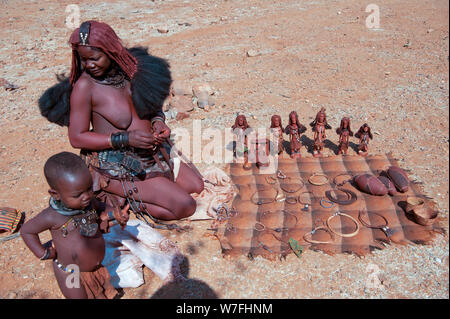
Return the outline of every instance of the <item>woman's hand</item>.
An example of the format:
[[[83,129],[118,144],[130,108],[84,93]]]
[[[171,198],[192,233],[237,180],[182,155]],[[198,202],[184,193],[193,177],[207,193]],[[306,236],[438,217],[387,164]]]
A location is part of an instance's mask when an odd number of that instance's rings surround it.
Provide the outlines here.
[[[163,143],[164,141],[170,137],[171,131],[169,127],[162,121],[155,121],[153,124],[153,129],[157,139],[159,143]]]
[[[157,143],[158,145],[158,140],[155,135],[157,135],[156,134],[139,130],[134,130],[136,131],[129,131],[128,136],[130,146],[138,148],[148,149],[149,148],[153,148]]]

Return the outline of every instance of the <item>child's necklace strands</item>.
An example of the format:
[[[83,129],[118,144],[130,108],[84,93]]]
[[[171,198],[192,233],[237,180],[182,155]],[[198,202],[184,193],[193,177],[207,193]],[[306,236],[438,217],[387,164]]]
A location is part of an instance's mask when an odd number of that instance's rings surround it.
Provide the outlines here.
[[[93,237],[97,233],[98,227],[98,222],[97,224],[98,216],[96,210],[91,208],[91,203],[86,210],[74,210],[66,207],[61,201],[57,201],[50,197],[50,206],[56,211],[61,214],[65,216],[72,216],[60,227],[62,234],[65,238],[68,234],[68,229],[67,227],[72,220],[75,227],[79,229],[81,235],[85,237]]]

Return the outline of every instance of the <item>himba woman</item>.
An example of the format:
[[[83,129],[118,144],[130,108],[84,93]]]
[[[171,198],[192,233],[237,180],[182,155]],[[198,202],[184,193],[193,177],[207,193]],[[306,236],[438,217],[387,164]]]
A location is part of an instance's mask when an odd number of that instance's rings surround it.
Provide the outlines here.
[[[94,180],[94,190],[98,198],[112,205],[116,204],[124,205],[127,200],[135,212],[149,214],[155,222],[162,220],[175,220],[191,216],[196,211],[196,201],[189,195],[203,191],[203,181],[195,168],[191,168],[176,157],[170,157],[170,148],[169,143],[170,129],[166,126],[162,105],[169,93],[172,80],[167,61],[149,54],[146,48],[138,47],[126,49],[112,28],[107,24],[95,21],[85,21],[72,34],[69,41],[72,48],[72,65],[69,79],[60,79],[60,83],[47,90],[39,101],[41,112],[49,121],[68,126],[68,134],[71,145],[75,148],[79,148],[89,167]]]

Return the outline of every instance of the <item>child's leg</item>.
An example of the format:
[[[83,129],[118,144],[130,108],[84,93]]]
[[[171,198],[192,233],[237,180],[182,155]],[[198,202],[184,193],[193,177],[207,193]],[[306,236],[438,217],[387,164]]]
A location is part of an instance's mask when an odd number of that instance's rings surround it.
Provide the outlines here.
[[[81,279],[80,277],[78,283],[80,283],[78,288],[75,287],[71,288],[66,284],[66,280],[68,276],[73,274],[68,273],[64,271],[59,268],[58,267],[54,261],[52,263],[53,265],[54,273],[60,289],[65,298],[70,299],[88,299],[88,297],[82,284],[81,283]]]

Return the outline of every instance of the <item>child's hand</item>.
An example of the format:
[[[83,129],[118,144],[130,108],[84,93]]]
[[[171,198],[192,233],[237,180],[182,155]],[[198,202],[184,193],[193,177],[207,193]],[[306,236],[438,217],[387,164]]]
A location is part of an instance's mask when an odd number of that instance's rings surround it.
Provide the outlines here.
[[[129,215],[128,211],[130,206],[128,203],[122,210],[117,206],[114,207],[114,216],[119,225],[121,225],[122,229],[125,227],[129,219]]]

